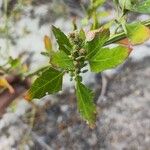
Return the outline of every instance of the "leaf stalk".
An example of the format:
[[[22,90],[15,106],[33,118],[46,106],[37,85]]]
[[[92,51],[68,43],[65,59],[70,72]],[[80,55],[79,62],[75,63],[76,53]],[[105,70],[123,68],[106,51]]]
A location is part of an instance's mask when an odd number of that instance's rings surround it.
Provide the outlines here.
[[[107,45],[115,43],[123,39],[127,38],[127,36],[124,31],[122,32],[121,32],[111,37],[106,41],[104,45],[107,46]],[[145,20],[147,21],[143,21],[142,24],[148,27],[150,27],[150,20]]]

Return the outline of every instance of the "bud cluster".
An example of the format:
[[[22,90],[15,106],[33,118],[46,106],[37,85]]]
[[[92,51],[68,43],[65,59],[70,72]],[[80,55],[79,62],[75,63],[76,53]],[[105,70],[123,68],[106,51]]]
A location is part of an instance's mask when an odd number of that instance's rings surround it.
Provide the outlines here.
[[[71,55],[69,57],[73,60],[74,66],[74,70],[70,72],[71,76],[71,77],[75,77],[76,80],[77,76],[79,78],[80,76],[81,80],[82,80],[82,79],[79,74],[81,73],[81,69],[87,65],[85,62],[85,60],[86,50],[82,47],[84,47],[84,42],[82,38],[81,39],[77,31],[74,31],[74,32],[70,34],[69,38],[72,45],[73,45],[73,50],[72,48]]]

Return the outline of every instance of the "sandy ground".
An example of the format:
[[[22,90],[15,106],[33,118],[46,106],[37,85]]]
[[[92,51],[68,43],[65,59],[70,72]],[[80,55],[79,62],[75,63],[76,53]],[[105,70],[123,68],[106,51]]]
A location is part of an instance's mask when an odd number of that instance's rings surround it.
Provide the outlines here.
[[[102,99],[97,107],[98,110],[96,128],[93,130],[89,129],[87,125],[81,119],[77,111],[75,96],[72,89],[70,91],[70,84],[69,79],[65,78],[65,86],[64,91],[54,97],[46,98],[46,100],[41,100],[41,102],[37,102],[40,108],[36,115],[34,124],[32,124],[33,115],[32,114],[34,110],[30,111],[31,108],[23,99],[17,106],[14,113],[9,110],[0,121],[0,150],[46,150],[58,150],[56,149],[65,150],[71,150],[69,149],[78,150],[149,150],[150,144],[150,83],[150,53],[149,42],[144,45],[136,47],[131,56],[132,61],[128,61],[120,73],[117,74],[113,79],[109,80],[106,97]],[[41,20],[44,16],[48,16],[49,12],[48,6],[52,5],[42,5],[42,7],[36,6],[36,8],[26,8],[21,20],[15,23],[10,32],[12,36],[17,42],[15,45],[10,45],[10,49],[11,55],[15,57],[23,50],[32,51],[36,52],[34,58],[32,68],[36,68],[39,67],[39,63],[44,64],[48,61],[39,54],[44,49],[43,40],[43,36],[50,33],[50,23],[46,18],[46,23],[42,25],[40,24]],[[97,97],[100,93],[101,87],[101,81],[99,77],[87,73],[85,83],[95,90]],[[70,22],[60,18],[52,23],[66,32],[71,29]],[[3,50],[5,50],[5,39],[0,38],[0,44]],[[33,9],[34,19],[29,14]],[[24,29],[29,30],[29,34],[24,34]],[[1,25],[3,22],[3,18],[0,22]],[[88,81],[90,77],[92,80]]]

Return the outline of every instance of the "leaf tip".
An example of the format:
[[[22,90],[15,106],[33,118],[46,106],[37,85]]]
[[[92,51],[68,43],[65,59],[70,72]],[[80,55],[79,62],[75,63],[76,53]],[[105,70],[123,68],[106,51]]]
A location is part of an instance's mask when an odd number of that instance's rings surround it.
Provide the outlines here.
[[[57,28],[57,26],[56,28],[53,24],[52,27],[52,31],[56,30]]]
[[[96,113],[93,115],[95,115],[95,119],[91,122],[90,121],[86,121],[86,123],[89,127],[91,129],[95,129],[96,127]]]
[[[88,124],[90,129],[95,129],[96,128],[96,124]]]

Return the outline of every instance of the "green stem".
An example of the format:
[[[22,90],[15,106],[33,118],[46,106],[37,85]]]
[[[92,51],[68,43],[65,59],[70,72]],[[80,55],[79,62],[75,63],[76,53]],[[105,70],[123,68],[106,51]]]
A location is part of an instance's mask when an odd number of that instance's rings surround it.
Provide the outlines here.
[[[105,46],[109,45],[110,44],[115,43],[121,40],[126,38],[128,36],[124,33],[126,32],[121,32],[117,34],[111,37],[110,37],[108,41],[106,41]],[[142,24],[148,27],[150,27],[150,20],[145,20],[147,21],[143,21]]]

